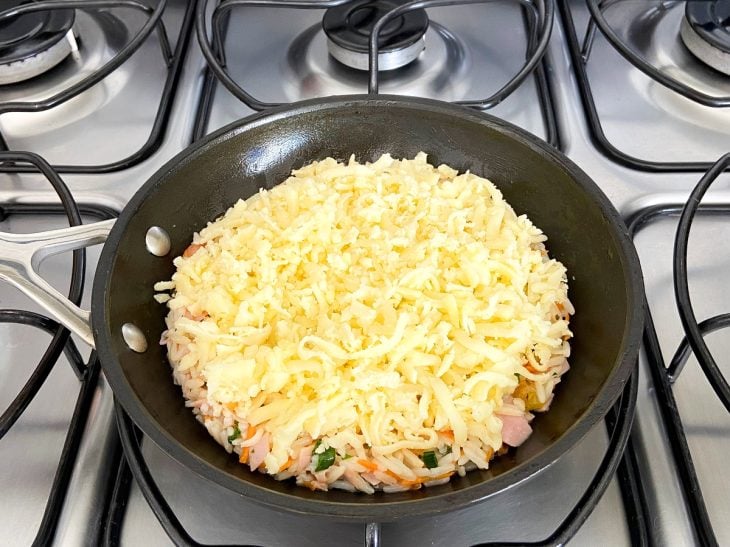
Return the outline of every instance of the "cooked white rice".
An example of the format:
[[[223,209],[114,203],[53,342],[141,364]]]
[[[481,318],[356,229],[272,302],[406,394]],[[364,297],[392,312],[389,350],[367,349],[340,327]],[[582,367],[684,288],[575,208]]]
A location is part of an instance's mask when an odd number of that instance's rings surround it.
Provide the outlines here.
[[[564,265],[548,257],[544,235],[525,215],[517,216],[491,181],[444,166],[432,167],[422,152],[412,160],[395,160],[386,154],[374,163],[340,163],[330,158],[296,170],[284,183],[237,204],[193,237],[193,244],[174,263],[177,269],[171,281],[156,283],[155,290],[172,292],[157,299],[170,307],[162,343],[166,344],[175,382],[181,386],[187,404],[216,440],[251,468],[316,489],[339,488],[361,492],[396,491],[438,484],[473,467],[485,469],[496,452],[521,444],[530,433],[531,410],[547,410],[561,375],[568,369],[570,305]]]

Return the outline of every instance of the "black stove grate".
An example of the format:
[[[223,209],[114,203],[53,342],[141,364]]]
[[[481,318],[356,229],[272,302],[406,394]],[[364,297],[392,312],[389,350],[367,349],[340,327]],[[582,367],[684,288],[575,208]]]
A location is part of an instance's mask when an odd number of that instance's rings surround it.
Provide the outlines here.
[[[13,323],[34,327],[54,335],[40,361],[19,393],[0,417],[0,441],[21,416],[45,381],[63,352],[80,382],[80,388],[39,528],[33,545],[49,545],[53,539],[78,453],[81,440],[99,377],[100,367],[96,354],[92,352],[89,361],[85,363],[72,340],[69,331],[51,319],[33,312],[11,309],[0,309],[0,323]],[[90,206],[79,207],[73,199],[66,185],[48,163],[37,155],[25,152],[0,152],[0,161],[24,162],[32,165],[45,176],[59,196],[61,204],[0,204],[0,221],[12,215],[64,214],[68,219],[70,225],[80,225],[82,213],[99,218],[110,218],[114,216],[107,208]],[[80,301],[84,284],[85,252],[82,248],[73,252],[73,266],[68,297],[77,305]]]
[[[223,46],[227,28],[228,14],[233,8],[254,7],[316,9],[329,9],[345,4],[350,0],[231,0],[220,3],[212,12],[209,32],[206,14],[209,0],[200,0],[196,14],[196,31],[199,44],[207,63],[202,96],[198,106],[193,136],[195,141],[205,135],[214,93],[218,82],[222,83],[228,91],[251,109],[258,111],[283,105],[279,103],[267,102],[253,96],[237,83],[227,72],[225,51]],[[534,74],[548,142],[557,148],[561,147],[553,98],[548,81],[548,68],[543,58],[551,34],[554,17],[554,0],[513,0],[521,6],[528,37],[527,51],[525,63],[512,78],[490,97],[457,102],[462,105],[480,110],[489,110],[508,98],[530,75]],[[384,15],[374,26],[369,39],[369,79],[367,93],[377,95],[379,86],[378,55],[378,35],[391,19],[408,13],[433,7],[458,6],[491,2],[495,0],[418,0],[401,5]],[[212,30],[212,41],[209,35]]]
[[[586,69],[591,53],[597,29],[603,34],[614,48],[628,61],[646,75],[682,96],[704,106],[718,108],[730,106],[730,96],[722,97],[709,95],[679,80],[647,62],[626,45],[603,16],[603,10],[612,5],[616,4],[617,0],[586,0],[591,16],[582,44],[579,41],[569,5],[569,0],[558,0],[558,8],[564,23],[567,43],[581,98],[587,118],[590,135],[593,143],[599,151],[612,160],[626,167],[649,172],[705,172],[713,166],[713,162],[693,161],[653,161],[636,157],[620,149],[609,140],[602,126]],[[681,3],[656,1],[657,9],[667,9]]]
[[[40,101],[28,102],[13,101],[0,104],[0,115],[15,112],[36,112],[48,110],[68,101],[100,82],[130,58],[139,48],[152,32],[156,31],[160,44],[162,57],[167,69],[167,76],[155,118],[146,141],[135,153],[125,158],[103,165],[72,165],[60,164],[52,166],[58,173],[110,173],[134,166],[152,155],[161,145],[171,112],[173,101],[180,77],[187,47],[189,43],[194,19],[195,0],[188,3],[175,50],[171,50],[167,32],[162,17],[168,0],[160,0],[154,9],[136,0],[54,0],[30,3],[0,12],[0,20],[12,18],[25,13],[58,10],[62,9],[93,10],[105,8],[121,8],[134,9],[145,13],[149,18],[136,35],[120,50],[118,54],[98,69],[76,83],[56,94]],[[34,167],[23,164],[6,163],[0,165],[0,172],[34,172]],[[0,150],[9,150],[9,145],[0,132]]]
[[[662,418],[666,431],[694,533],[702,545],[718,545],[699,482],[677,404],[673,392],[673,386],[692,350],[707,379],[726,408],[730,411],[730,393],[727,382],[717,366],[715,360],[703,340],[703,335],[730,325],[730,314],[717,315],[698,323],[693,311],[689,297],[686,257],[689,232],[695,214],[722,216],[726,218],[730,213],[730,204],[702,205],[700,201],[705,192],[721,173],[730,166],[730,153],[719,159],[698,182],[686,203],[648,207],[638,211],[626,221],[632,238],[644,227],[661,217],[670,216],[680,216],[680,221],[677,230],[673,253],[675,298],[686,336],[681,342],[673,357],[669,366],[665,364],[651,313],[647,304],[644,346]]]

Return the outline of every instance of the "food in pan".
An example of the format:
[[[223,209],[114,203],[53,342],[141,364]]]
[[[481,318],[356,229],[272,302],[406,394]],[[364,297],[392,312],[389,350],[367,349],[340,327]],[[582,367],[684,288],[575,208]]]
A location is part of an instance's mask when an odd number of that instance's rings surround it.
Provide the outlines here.
[[[157,299],[169,307],[162,343],[166,344],[175,382],[181,386],[187,404],[217,442],[251,468],[319,491],[334,488],[371,493],[400,491],[443,483],[474,468],[487,469],[493,456],[524,442],[531,432],[532,413],[548,410],[555,386],[568,369],[571,306],[565,266],[547,255],[544,234],[524,215],[517,215],[490,181],[467,172],[461,174],[447,165],[431,166],[423,152],[411,160],[395,160],[386,154],[373,163],[339,162],[330,158],[297,169],[285,182],[238,203],[195,235],[191,244],[175,262],[173,280],[157,283]]]

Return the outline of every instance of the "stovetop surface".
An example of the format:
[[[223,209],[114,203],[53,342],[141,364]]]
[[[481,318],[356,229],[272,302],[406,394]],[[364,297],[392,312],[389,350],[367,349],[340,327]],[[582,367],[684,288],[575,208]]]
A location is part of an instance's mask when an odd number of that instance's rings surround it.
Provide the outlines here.
[[[166,70],[154,32],[135,55],[102,83],[68,103],[44,113],[0,114],[0,128],[11,149],[30,149],[56,163],[89,165],[109,162],[134,152],[144,142],[154,121]],[[586,69],[603,126],[610,141],[633,155],[657,161],[713,161],[730,148],[727,111],[697,105],[652,82],[617,53],[598,32]],[[546,471],[498,498],[456,513],[383,525],[382,545],[469,545],[490,541],[533,541],[546,537],[563,520],[594,475],[609,441],[605,426],[599,425],[571,452]],[[427,48],[418,64],[384,78],[381,90],[448,100],[482,98],[497,90],[525,59],[525,23],[515,3],[505,1],[481,6],[430,9],[433,24],[426,37]],[[321,10],[233,9],[225,44],[229,71],[251,94],[265,101],[291,101],[314,96],[366,90],[366,77],[329,59],[318,22]],[[188,532],[199,542],[273,545],[362,544],[365,529],[359,525],[310,520],[256,505],[189,473],[150,442],[142,440],[144,457],[164,495]],[[0,444],[0,482],[3,492],[0,524],[10,545],[27,545],[36,534],[80,384],[62,356],[36,399]],[[598,150],[588,125],[567,40],[570,28],[558,13],[545,62],[563,151],[597,182],[625,218],[657,204],[683,204],[702,173],[654,173],[621,166]],[[111,393],[102,378],[96,391],[54,542],[60,545],[83,545],[100,532],[118,462]],[[205,63],[194,36],[187,49],[164,138],[152,154],[134,166],[109,173],[67,173],[62,176],[79,203],[120,209],[150,175],[193,140],[193,130],[204,87]],[[730,542],[728,479],[722,460],[730,445],[730,420],[692,357],[674,389],[715,533],[720,544]],[[695,543],[659,412],[646,356],[642,353],[636,422],[632,435],[651,512],[650,531],[658,544],[687,545]],[[671,261],[677,218],[660,216],[639,231],[635,239],[644,275],[648,301],[665,361],[669,361],[683,335],[674,302]],[[698,215],[690,241],[690,290],[699,319],[730,310],[730,297],[723,287],[730,254],[727,248],[730,226],[723,215]],[[5,408],[34,369],[50,337],[29,327],[0,324],[0,338],[6,350],[0,360],[0,407]],[[630,545],[632,522],[623,505],[618,483],[615,479],[570,545]],[[139,13],[117,10],[113,15],[127,21],[129,31],[120,30],[104,14],[78,16],[82,72],[111,55],[144,22]],[[168,545],[172,543],[133,482],[119,536],[123,545]],[[490,112],[545,138],[548,134],[534,75],[512,95]],[[56,202],[47,182],[35,173],[0,174],[0,204]],[[71,58],[32,84],[0,88],[0,102],[37,99],[77,76]],[[219,84],[214,90],[205,134],[252,112]],[[0,230],[23,232],[63,226],[59,215],[12,215],[0,224]],[[62,291],[68,287],[70,256],[58,256],[44,263],[43,274]],[[170,0],[163,17],[174,48],[188,2]],[[28,300],[6,285],[0,285],[0,308],[36,309]],[[730,204],[729,177],[722,175],[704,201]],[[720,331],[706,338],[724,371],[729,339]],[[582,1],[568,2],[580,40],[585,30],[589,12]],[[668,3],[658,34],[668,37],[682,7]],[[98,248],[88,254],[87,279],[92,280]],[[614,23],[620,8],[613,6],[605,16]],[[709,85],[730,88],[726,80],[712,78]],[[647,2],[621,1],[635,11]],[[662,46],[651,46],[650,54],[662,59]],[[90,352],[77,340],[84,357]],[[679,43],[665,46],[676,53]],[[101,27],[111,31],[101,40]]]

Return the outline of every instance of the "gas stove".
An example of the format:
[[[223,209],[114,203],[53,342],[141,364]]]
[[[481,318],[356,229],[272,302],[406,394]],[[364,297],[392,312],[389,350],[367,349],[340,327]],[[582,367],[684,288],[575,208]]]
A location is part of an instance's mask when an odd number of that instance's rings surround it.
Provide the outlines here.
[[[618,545],[730,543],[730,479],[722,458],[730,449],[730,408],[720,375],[729,369],[720,359],[730,348],[722,329],[730,323],[730,296],[723,285],[730,263],[730,176],[713,163],[730,150],[729,1],[597,0],[398,1],[160,0],[12,1],[2,5],[0,26],[0,231],[24,233],[113,218],[147,178],[180,150],[226,124],[272,106],[319,96],[376,92],[428,97],[462,104],[519,125],[563,151],[595,180],[621,213],[634,238],[644,273],[648,320],[638,367],[613,411],[577,447],[540,474],[498,496],[464,510],[368,527],[282,513],[253,503],[191,474],[139,433],[116,405],[94,354],[8,284],[0,283],[0,336],[4,350],[0,365],[0,522],[7,544],[109,545],[232,544],[259,545],[478,545],[505,542],[525,544]],[[54,256],[43,263],[41,273],[54,286],[87,306],[99,249],[91,248],[84,253]],[[711,186],[704,197],[693,191],[701,179]]]

